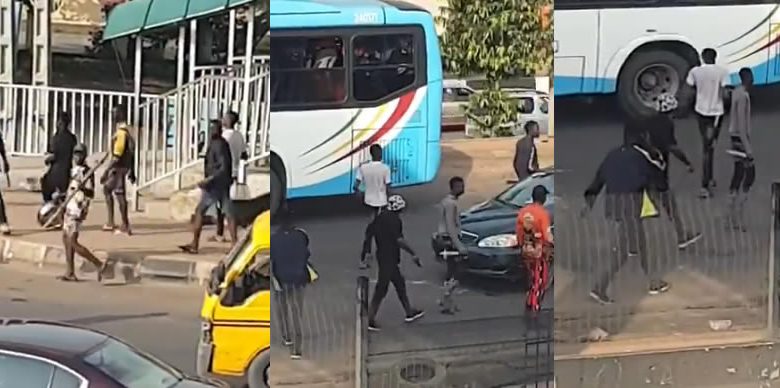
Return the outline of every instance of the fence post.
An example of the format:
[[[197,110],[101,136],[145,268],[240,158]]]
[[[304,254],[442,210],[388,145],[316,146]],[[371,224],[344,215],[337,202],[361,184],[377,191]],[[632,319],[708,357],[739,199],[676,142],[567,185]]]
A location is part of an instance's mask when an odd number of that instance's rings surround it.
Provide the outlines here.
[[[368,299],[369,279],[365,276],[360,276],[357,280],[356,332],[355,349],[355,357],[356,361],[355,374],[355,388],[368,388],[366,365],[367,349],[367,336],[368,332],[367,327]]]
[[[768,327],[771,338],[776,336],[777,318],[777,275],[776,277],[777,267],[776,263],[777,257],[777,251],[779,247],[777,239],[777,233],[780,228],[780,182],[773,182],[771,194],[772,202],[771,206],[772,210],[772,226],[770,230],[770,242],[768,272],[768,323]]]

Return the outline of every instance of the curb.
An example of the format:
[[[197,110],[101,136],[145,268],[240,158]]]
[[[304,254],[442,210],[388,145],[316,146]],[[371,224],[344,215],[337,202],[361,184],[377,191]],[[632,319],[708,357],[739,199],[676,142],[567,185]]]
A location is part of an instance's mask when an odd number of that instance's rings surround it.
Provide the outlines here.
[[[213,261],[197,260],[184,257],[152,255],[146,256],[124,252],[94,251],[97,257],[104,260],[108,259],[112,264],[107,279],[114,284],[119,279],[124,279],[125,284],[138,283],[144,279],[182,283],[203,286],[208,280],[212,270],[218,263]],[[15,262],[27,263],[38,268],[63,268],[65,264],[65,252],[63,247],[25,241],[17,238],[2,238],[0,242],[0,264]],[[88,261],[77,255],[76,260],[76,268],[82,274],[94,274],[97,269]]]

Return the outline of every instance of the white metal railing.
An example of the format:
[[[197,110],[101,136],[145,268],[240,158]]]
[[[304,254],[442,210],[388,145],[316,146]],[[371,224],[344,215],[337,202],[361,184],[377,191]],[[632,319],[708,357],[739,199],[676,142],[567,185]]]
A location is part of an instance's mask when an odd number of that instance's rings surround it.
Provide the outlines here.
[[[137,190],[147,188],[165,179],[174,178],[174,190],[182,189],[181,172],[201,163],[200,158],[207,141],[207,132],[210,120],[219,118],[228,111],[240,111],[246,95],[248,98],[250,110],[247,123],[242,123],[240,129],[247,139],[249,155],[252,160],[259,160],[268,157],[270,148],[268,132],[270,127],[268,99],[270,71],[266,68],[253,77],[247,82],[244,78],[224,76],[204,76],[173,91],[148,99],[140,107],[137,165]]]
[[[108,148],[113,131],[112,110],[118,106],[124,106],[128,111],[129,118],[136,99],[132,93],[37,86],[20,84],[0,85],[0,130],[5,141],[8,152],[15,155],[40,156],[46,154],[51,137],[54,133],[57,117],[62,112],[69,114],[71,119],[71,128],[78,140],[88,146],[89,151],[93,153],[105,152]],[[142,95],[141,103],[156,97],[152,95]]]

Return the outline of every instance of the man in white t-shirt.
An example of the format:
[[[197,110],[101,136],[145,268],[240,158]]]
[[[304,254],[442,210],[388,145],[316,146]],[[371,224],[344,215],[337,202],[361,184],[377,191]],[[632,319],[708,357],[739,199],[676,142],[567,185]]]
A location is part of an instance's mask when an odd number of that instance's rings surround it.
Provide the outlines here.
[[[241,132],[234,128],[238,122],[238,115],[235,111],[230,111],[222,118],[223,129],[222,136],[228,144],[231,152],[232,160],[232,171],[233,185],[237,181],[241,160],[248,160],[247,145],[244,136]],[[217,229],[216,234],[211,241],[225,242],[224,233],[224,214],[221,209],[217,209],[217,218],[216,223]]]
[[[371,157],[371,161],[360,166],[357,170],[356,180],[354,186],[354,192],[359,192],[360,186],[364,185],[363,201],[372,214],[370,223],[373,223],[374,219],[388,204],[388,192],[391,182],[391,170],[386,164],[382,162],[382,147],[378,144],[373,144],[369,149]],[[371,250],[371,241],[368,237],[368,226],[367,226],[361,253],[361,268],[368,268],[367,257]]]
[[[698,124],[702,141],[703,151],[703,165],[700,197],[709,198],[712,194],[711,189],[715,184],[713,166],[714,148],[718,139],[723,115],[725,111],[723,98],[725,88],[729,83],[729,71],[724,67],[716,64],[717,52],[711,48],[706,48],[701,52],[702,65],[695,67],[688,73],[686,83],[696,89],[695,109],[698,119]]]

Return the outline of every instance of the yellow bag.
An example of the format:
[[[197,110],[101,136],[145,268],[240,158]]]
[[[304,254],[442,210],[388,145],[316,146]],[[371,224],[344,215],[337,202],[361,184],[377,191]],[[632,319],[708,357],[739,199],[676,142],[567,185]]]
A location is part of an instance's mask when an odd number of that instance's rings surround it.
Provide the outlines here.
[[[657,208],[650,197],[645,190],[642,197],[642,205],[640,217],[643,218],[647,218],[658,217],[659,213]]]
[[[310,265],[309,264],[308,268],[310,283],[314,283],[317,279],[318,281],[319,276],[316,270]]]

